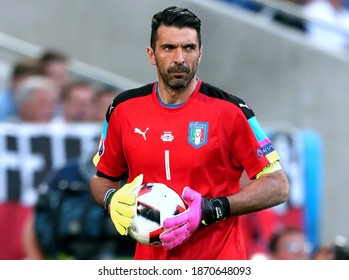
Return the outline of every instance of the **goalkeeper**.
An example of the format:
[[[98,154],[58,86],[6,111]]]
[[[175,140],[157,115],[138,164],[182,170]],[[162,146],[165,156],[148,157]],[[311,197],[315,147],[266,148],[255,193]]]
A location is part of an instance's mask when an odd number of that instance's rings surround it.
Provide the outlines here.
[[[184,212],[164,221],[164,231],[160,237],[163,246],[149,246],[137,243],[134,259],[203,259],[246,259],[246,253],[239,216],[245,214],[275,206],[286,201],[289,193],[289,184],[279,161],[279,157],[272,144],[260,126],[251,108],[241,99],[201,80],[195,73],[202,57],[201,20],[189,10],[177,7],[169,7],[153,16],[151,24],[150,46],[146,50],[151,64],[155,66],[157,73],[157,81],[119,94],[107,110],[99,148],[94,160],[97,171],[90,183],[91,192],[97,203],[108,211],[118,232],[122,235],[126,235],[135,208],[135,196],[131,193],[134,188],[144,183],[155,182],[164,183],[181,195],[188,209]],[[240,190],[240,178],[244,170],[252,181],[248,186]],[[129,182],[119,189],[119,182],[128,176]]]

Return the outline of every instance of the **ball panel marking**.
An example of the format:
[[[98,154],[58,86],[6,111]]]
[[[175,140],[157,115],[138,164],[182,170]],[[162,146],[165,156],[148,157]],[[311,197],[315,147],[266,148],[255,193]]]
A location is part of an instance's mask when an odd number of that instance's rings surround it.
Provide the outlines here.
[[[132,219],[132,223],[128,230],[129,235],[139,242],[146,245],[157,246],[161,245],[159,237],[163,230],[162,226],[165,219],[183,212],[186,208],[180,196],[173,190],[164,184],[160,183],[147,183],[134,190],[133,192],[136,196],[136,201],[135,214]]]

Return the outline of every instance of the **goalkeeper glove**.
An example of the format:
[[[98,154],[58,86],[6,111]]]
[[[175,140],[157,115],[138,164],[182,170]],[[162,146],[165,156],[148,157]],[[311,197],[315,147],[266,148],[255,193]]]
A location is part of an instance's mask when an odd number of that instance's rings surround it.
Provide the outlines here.
[[[127,230],[131,223],[131,219],[134,215],[134,209],[136,200],[136,196],[132,192],[133,190],[142,185],[143,179],[143,174],[139,174],[131,183],[126,184],[118,190],[112,189],[108,190],[104,198],[104,207],[109,213],[113,223],[117,231],[122,235],[127,235]]]
[[[160,239],[164,248],[169,250],[187,241],[192,234],[198,229],[200,225],[206,226],[224,219],[230,215],[230,207],[228,199],[225,197],[221,197],[213,198],[209,200],[187,186],[183,191],[182,197],[188,206],[187,210],[182,213],[170,218],[164,220],[163,225],[165,231],[160,235]]]

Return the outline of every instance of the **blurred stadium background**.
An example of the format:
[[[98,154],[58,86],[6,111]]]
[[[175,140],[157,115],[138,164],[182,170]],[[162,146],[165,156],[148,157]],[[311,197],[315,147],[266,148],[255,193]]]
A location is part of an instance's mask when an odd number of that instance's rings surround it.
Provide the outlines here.
[[[312,207],[315,214],[305,217],[310,236],[316,230],[316,239],[323,243],[332,242],[338,234],[349,238],[348,200],[349,189],[346,185],[349,153],[347,146],[349,142],[349,94],[349,53],[331,51],[310,42],[305,33],[278,23],[261,14],[253,13],[222,1],[204,0],[138,0],[133,2],[117,0],[90,1],[72,0],[2,0],[0,4],[0,87],[5,86],[13,62],[21,55],[36,57],[46,48],[60,49],[71,57],[70,69],[73,74],[122,89],[129,88],[155,80],[155,70],[147,60],[145,48],[149,44],[150,20],[153,14],[169,5],[185,6],[194,11],[203,21],[202,35],[204,56],[199,71],[199,76],[204,80],[221,87],[245,99],[254,110],[263,126],[272,129],[301,133],[301,145],[311,152],[302,155],[308,166],[315,174],[305,174],[304,185],[302,207]],[[259,1],[271,7],[277,3],[285,2],[281,1]],[[303,172],[305,167],[301,164],[299,168]],[[287,10],[288,5],[281,6]]]

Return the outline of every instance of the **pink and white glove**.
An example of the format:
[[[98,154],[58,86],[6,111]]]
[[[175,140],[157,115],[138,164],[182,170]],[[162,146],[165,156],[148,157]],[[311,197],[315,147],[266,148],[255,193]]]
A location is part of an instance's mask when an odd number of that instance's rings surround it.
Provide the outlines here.
[[[200,194],[189,187],[185,187],[182,194],[183,200],[188,206],[187,210],[173,217],[164,220],[163,225],[165,231],[160,235],[160,239],[164,248],[169,250],[187,241],[192,234],[198,229],[200,225],[208,225],[221,220],[229,216],[230,214],[230,207],[228,199],[225,197],[219,197],[208,200]]]

